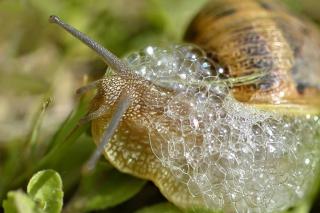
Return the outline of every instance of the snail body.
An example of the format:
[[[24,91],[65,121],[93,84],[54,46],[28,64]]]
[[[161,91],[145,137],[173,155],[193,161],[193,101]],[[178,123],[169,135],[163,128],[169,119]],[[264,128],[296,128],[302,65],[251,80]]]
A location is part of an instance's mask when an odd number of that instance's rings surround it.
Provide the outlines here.
[[[186,39],[195,44],[175,45],[166,48],[150,47],[129,55],[121,61],[109,52],[80,33],[53,17],[51,21],[59,24],[99,53],[111,67],[107,72],[106,77],[94,83],[98,93],[93,99],[86,119],[92,121],[92,134],[95,142],[104,152],[105,157],[119,170],[154,182],[166,198],[181,208],[204,208],[229,212],[275,212],[284,211],[302,201],[310,192],[313,179],[304,178],[318,173],[320,150],[319,138],[320,120],[319,90],[320,80],[320,54],[316,51],[319,46],[319,33],[308,21],[304,22],[292,15],[283,7],[271,1],[247,0],[243,1],[229,0],[213,0],[196,16],[186,33]],[[92,88],[92,84],[84,89]]]
[[[231,90],[226,83],[207,84],[206,77],[200,79],[190,74],[187,83],[181,80],[186,76],[182,70],[189,70],[183,68],[176,72],[168,72],[172,66],[184,67],[184,65],[194,67],[192,72],[196,72],[196,67],[206,67],[205,55],[200,56],[186,57],[180,62],[181,57],[174,57],[184,51],[175,46],[167,49],[153,48],[152,56],[147,54],[149,47],[139,54],[123,59],[129,62],[139,76],[146,70],[153,78],[141,87],[136,85],[129,89],[135,97],[141,97],[125,115],[116,132],[106,147],[104,155],[119,170],[154,182],[166,198],[181,208],[206,208],[228,212],[243,212],[247,211],[260,212],[275,212],[292,207],[291,205],[301,200],[300,196],[308,193],[314,180],[305,180],[306,175],[316,173],[319,161],[320,148],[316,141],[320,126],[318,116],[314,115],[291,112],[285,113],[272,110],[260,109],[253,105],[239,102],[231,94]],[[94,140],[98,144],[116,109],[112,109],[92,122],[92,131]],[[112,87],[109,94],[99,95],[99,91],[104,92],[104,88],[110,88],[110,81],[116,81],[110,77],[101,82],[97,95],[92,102],[91,113],[95,112],[103,105],[108,106],[111,102],[101,98],[112,97],[116,90]],[[146,75],[143,79],[136,79],[139,84],[150,77]],[[210,75],[209,79],[213,78],[219,82],[219,77]],[[165,65],[160,65],[164,55],[165,54]],[[147,70],[142,64],[146,61]],[[160,63],[149,63],[154,60]],[[172,79],[168,83],[167,78]],[[131,85],[127,81],[126,86]]]

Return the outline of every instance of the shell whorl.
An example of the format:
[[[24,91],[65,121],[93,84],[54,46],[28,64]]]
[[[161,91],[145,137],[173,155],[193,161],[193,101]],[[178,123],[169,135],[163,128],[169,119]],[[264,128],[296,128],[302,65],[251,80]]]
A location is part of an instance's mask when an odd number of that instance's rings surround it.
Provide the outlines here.
[[[319,106],[319,101],[314,101],[315,97],[320,97],[320,73],[319,68],[320,54],[318,50],[320,46],[320,38],[319,33],[313,25],[307,20],[302,21],[287,10],[277,2],[273,1],[256,0],[248,0],[242,1],[230,0],[224,1],[218,0],[211,2],[198,14],[189,27],[186,34],[187,41],[193,42],[210,52],[214,52],[214,59],[225,66],[230,77],[240,77],[261,74],[261,77],[252,83],[241,85],[237,85],[233,87],[234,95],[239,101],[250,103],[277,104],[282,103],[313,104]]]

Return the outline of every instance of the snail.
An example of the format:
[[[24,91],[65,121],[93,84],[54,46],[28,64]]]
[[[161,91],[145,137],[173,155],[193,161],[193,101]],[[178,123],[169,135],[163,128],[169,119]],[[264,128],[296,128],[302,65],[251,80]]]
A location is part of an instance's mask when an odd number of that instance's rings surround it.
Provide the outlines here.
[[[83,119],[92,122],[92,135],[98,148],[88,163],[88,168],[92,168],[102,152],[112,165],[121,171],[145,179],[153,181],[167,199],[182,209],[199,208],[227,212],[280,212],[295,206],[302,202],[311,192],[312,185],[318,172],[320,151],[320,51],[320,34],[316,27],[309,21],[294,15],[278,2],[259,0],[215,0],[208,3],[193,20],[187,30],[185,40],[190,43],[172,45],[166,48],[149,46],[143,50],[130,54],[122,60],[85,35],[55,16],[50,17],[51,22],[57,24],[82,41],[99,54],[109,67],[105,77],[78,90],[81,94],[96,87],[97,92],[91,103],[88,115]]]

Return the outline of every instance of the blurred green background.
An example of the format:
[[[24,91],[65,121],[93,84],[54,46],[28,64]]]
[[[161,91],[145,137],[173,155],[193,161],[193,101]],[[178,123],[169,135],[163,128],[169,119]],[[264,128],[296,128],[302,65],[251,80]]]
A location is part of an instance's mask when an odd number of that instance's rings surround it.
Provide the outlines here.
[[[161,44],[171,42],[180,41],[185,28],[188,22],[204,1],[178,0],[174,1],[164,0],[128,0],[78,1],[74,0],[64,1],[20,0],[1,0],[0,5],[0,104],[0,141],[4,142],[25,134],[28,129],[28,124],[38,105],[43,95],[49,91],[54,101],[47,116],[53,115],[44,122],[44,129],[50,133],[73,108],[74,96],[74,91],[81,85],[84,74],[89,74],[95,78],[101,76],[105,69],[104,65],[93,52],[76,40],[68,35],[60,29],[48,23],[48,15],[54,14],[59,16],[80,30],[87,33],[119,56],[122,56],[130,51],[139,49],[150,44]]]
[[[31,164],[40,159],[54,147],[66,138],[70,129],[85,112],[85,107],[79,107],[79,98],[75,94],[75,90],[89,81],[99,78],[104,74],[106,67],[95,53],[57,27],[48,23],[48,17],[52,14],[58,15],[68,23],[89,35],[119,56],[144,47],[148,45],[161,45],[174,42],[181,42],[185,30],[189,22],[206,0],[81,0],[57,0],[53,1],[43,0],[0,0],[0,151],[0,201],[5,198],[5,193],[9,190],[23,187],[32,172],[49,165],[61,173],[64,182],[66,203],[70,200],[73,193],[81,181],[80,167],[94,147],[88,129],[83,129],[87,134],[75,138],[76,143],[59,154],[68,156],[71,152],[78,157],[66,163],[66,156],[58,160],[54,157],[37,167]],[[298,12],[309,16],[316,21],[320,21],[320,0],[284,0],[288,5]],[[144,188],[146,196],[151,194],[157,200],[164,200],[151,184],[147,184]],[[33,155],[21,153],[31,144],[38,144],[37,153]],[[318,200],[314,208],[316,213],[320,211]],[[140,192],[139,199],[146,199]],[[46,106],[48,99],[50,104]],[[140,183],[141,187],[145,184]]]

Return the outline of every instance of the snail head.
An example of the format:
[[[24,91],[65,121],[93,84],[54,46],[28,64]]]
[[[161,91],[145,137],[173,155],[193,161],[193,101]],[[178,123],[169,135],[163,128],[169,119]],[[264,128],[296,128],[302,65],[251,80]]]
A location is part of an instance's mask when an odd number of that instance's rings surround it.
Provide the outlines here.
[[[109,123],[104,132],[101,142],[96,151],[89,160],[85,168],[87,170],[92,170],[108,142],[114,134],[120,122],[125,119],[142,120],[148,117],[148,113],[152,115],[162,113],[160,105],[167,100],[170,92],[165,90],[160,87],[153,84],[149,81],[144,79],[136,74],[120,59],[111,52],[85,34],[61,20],[59,17],[53,15],[49,17],[49,22],[59,26],[81,41],[98,54],[109,67],[111,68],[112,72],[111,76],[106,77],[85,86],[77,90],[77,94],[82,94],[91,89],[97,88],[97,93],[91,102],[91,106],[88,115],[81,120],[82,123],[105,117],[108,117]],[[158,104],[149,104],[153,102]]]

